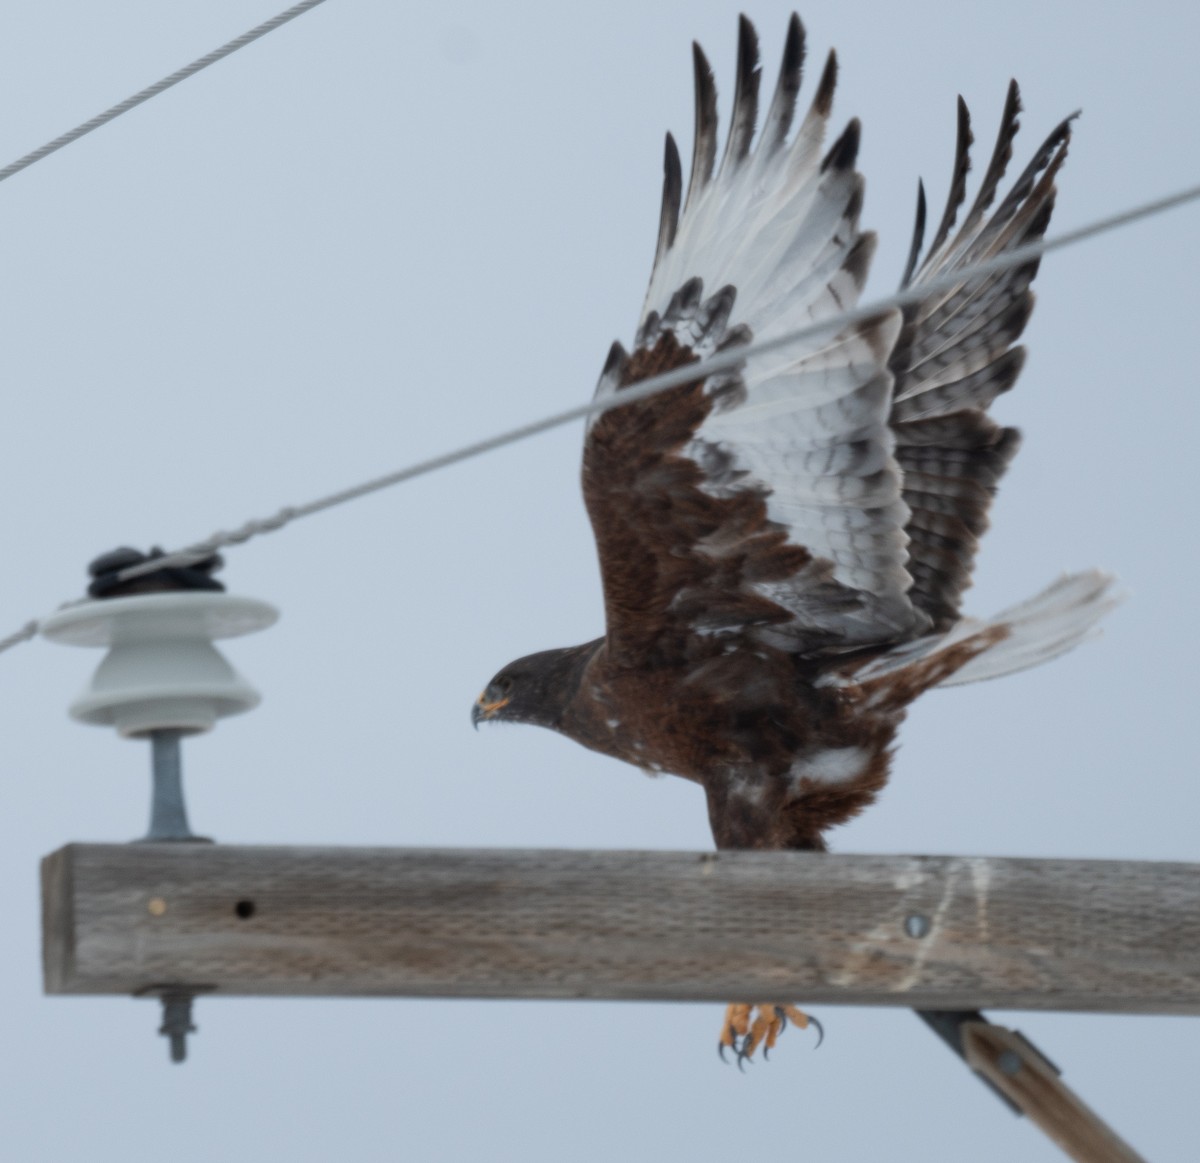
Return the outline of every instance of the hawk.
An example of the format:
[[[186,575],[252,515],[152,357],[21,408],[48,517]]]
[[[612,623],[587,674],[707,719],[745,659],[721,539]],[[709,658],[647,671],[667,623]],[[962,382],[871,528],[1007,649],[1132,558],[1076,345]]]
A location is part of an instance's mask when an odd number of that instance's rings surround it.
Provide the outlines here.
[[[669,133],[656,257],[632,351],[613,344],[595,391],[604,400],[657,373],[696,364],[715,353],[747,348],[741,364],[592,418],[584,437],[582,487],[598,550],[605,606],[605,635],[581,645],[533,653],[500,669],[474,704],[472,719],[536,724],[651,772],[669,773],[701,784],[718,848],[825,850],[827,830],[861,813],[884,787],[896,732],[910,703],[927,689],[997,677],[1046,661],[1083,641],[1114,603],[1111,578],[1096,570],[1063,577],[1035,597],[984,621],[959,612],[995,491],[1018,447],[1019,434],[988,416],[994,398],[1012,387],[1025,360],[1017,341],[1031,313],[1037,261],[955,286],[801,344],[758,355],[750,345],[837,315],[856,304],[875,250],[875,235],[858,229],[865,182],[856,169],[861,124],[852,119],[827,149],[824,144],[838,71],[831,51],[804,117],[795,117],[805,55],[805,29],[792,15],[776,88],[757,134],[760,70],[756,32],[742,16],[731,124],[719,162],[715,80],[703,52],[694,44],[696,131],[685,197],[679,151]],[[902,285],[914,287],[1041,238],[1049,224],[1073,119],[1058,123],[993,210],[1018,128],[1021,100],[1012,82],[988,168],[962,221],[972,140],[968,108],[959,98],[957,146],[947,204],[921,262],[927,205],[919,185],[915,231]],[[808,1022],[793,1006],[737,1006],[728,1011],[721,1041],[744,1057],[773,1042],[787,1019]]]

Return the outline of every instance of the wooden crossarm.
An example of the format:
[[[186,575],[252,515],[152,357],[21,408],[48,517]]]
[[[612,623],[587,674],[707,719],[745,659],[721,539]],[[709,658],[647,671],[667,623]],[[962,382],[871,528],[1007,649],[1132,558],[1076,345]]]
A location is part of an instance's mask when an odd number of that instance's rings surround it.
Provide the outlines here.
[[[197,844],[73,845],[46,857],[43,865],[45,984],[49,994],[131,994],[171,984],[242,995],[409,996],[690,1000],[777,999],[813,1004],[867,1004],[943,1010],[1002,1008],[1200,1014],[1200,864],[824,854],[252,847]]]

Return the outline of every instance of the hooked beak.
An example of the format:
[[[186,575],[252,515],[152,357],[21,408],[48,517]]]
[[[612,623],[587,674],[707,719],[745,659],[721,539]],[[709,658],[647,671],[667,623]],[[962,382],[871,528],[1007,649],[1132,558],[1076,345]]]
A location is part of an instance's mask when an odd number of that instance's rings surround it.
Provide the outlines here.
[[[471,715],[472,726],[477,730],[480,721],[490,719],[502,708],[510,702],[509,697],[492,701],[488,701],[488,692],[485,690],[476,701],[472,708]]]

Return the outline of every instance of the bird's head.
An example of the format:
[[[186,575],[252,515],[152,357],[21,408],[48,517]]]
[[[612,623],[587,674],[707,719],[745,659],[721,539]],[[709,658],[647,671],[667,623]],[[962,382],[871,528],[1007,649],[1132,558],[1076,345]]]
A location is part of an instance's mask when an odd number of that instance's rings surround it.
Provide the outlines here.
[[[558,730],[564,709],[578,688],[583,668],[596,645],[592,643],[585,646],[550,650],[528,655],[504,666],[489,682],[472,707],[471,720],[476,729],[481,721],[498,721],[527,723]]]

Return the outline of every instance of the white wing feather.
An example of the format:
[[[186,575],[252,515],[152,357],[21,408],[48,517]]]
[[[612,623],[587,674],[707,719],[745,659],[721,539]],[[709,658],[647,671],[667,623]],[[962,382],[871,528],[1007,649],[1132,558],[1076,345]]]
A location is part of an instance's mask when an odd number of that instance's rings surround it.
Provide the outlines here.
[[[813,630],[848,645],[879,641],[927,628],[907,597],[912,580],[905,569],[908,509],[903,502],[889,423],[893,379],[886,366],[902,325],[898,312],[838,335],[748,359],[741,373],[744,389],[730,405],[713,410],[689,450],[699,464],[713,445],[729,458],[742,486],[766,491],[768,518],[786,528],[790,542],[804,546],[817,560],[788,583],[759,583],[757,590],[794,613],[797,622],[773,628],[768,635],[775,644],[811,645]],[[697,122],[695,158],[687,201],[672,236],[666,223],[642,314],[640,335],[655,334],[678,289],[699,278],[707,294],[729,285],[737,292],[728,327],[745,329],[757,340],[768,339],[842,312],[856,303],[874,248],[874,237],[857,229],[864,181],[854,167],[859,129],[854,121],[823,159],[822,150],[836,75],[836,58],[831,54],[811,107],[791,141],[786,141],[803,53],[803,29],[793,17],[778,89],[757,147],[734,159],[729,150],[715,178],[709,179],[704,161],[715,156],[715,92],[706,60],[696,50]],[[743,20],[739,75],[733,122],[738,133],[757,102],[757,46],[750,23]],[[823,613],[812,591],[831,580],[853,592],[853,601],[831,603]]]
[[[744,359],[743,366],[705,381],[714,406],[683,450],[706,473],[701,489],[721,498],[748,491],[765,499],[768,518],[812,559],[787,580],[748,580],[747,587],[792,614],[792,620],[753,630],[760,641],[798,651],[896,644],[869,664],[831,676],[829,682],[860,682],[901,671],[981,632],[1003,625],[1007,633],[942,682],[942,686],[993,677],[1040,663],[1084,640],[1114,603],[1111,577],[1096,571],[1064,578],[1036,597],[986,622],[957,617],[957,595],[965,585],[990,493],[1015,447],[1015,435],[975,418],[1017,378],[1024,352],[1013,346],[1031,307],[1032,264],[1020,271],[932,296],[903,318],[895,311],[827,338]],[[874,249],[874,237],[857,229],[864,181],[854,166],[860,128],[854,120],[824,156],[822,152],[836,78],[836,57],[831,53],[808,113],[789,142],[804,53],[803,27],[792,16],[778,85],[757,144],[751,146],[758,106],[758,46],[752,25],[742,17],[737,84],[725,157],[716,166],[716,92],[709,65],[696,45],[696,136],[686,202],[677,150],[669,134],[657,255],[639,325],[638,350],[652,350],[666,331],[697,358],[751,339],[764,341],[833,316],[856,304]],[[923,193],[905,284],[1001,251],[1044,232],[1069,131],[1069,118],[1052,133],[989,221],[985,217],[1010,156],[1020,103],[1013,84],[989,170],[958,234],[950,238],[969,167],[970,119],[960,101],[959,140],[951,195],[926,262],[916,270],[924,219]],[[620,390],[626,357],[617,344],[596,391],[601,396]],[[962,568],[946,575],[947,536],[958,536]],[[739,543],[713,541],[701,549],[709,555],[737,555]],[[949,519],[966,505],[973,525],[964,532]],[[962,481],[964,457],[975,467]]]

